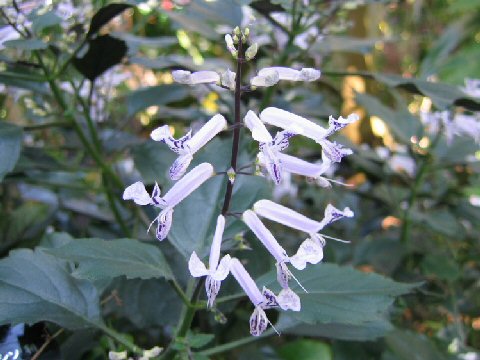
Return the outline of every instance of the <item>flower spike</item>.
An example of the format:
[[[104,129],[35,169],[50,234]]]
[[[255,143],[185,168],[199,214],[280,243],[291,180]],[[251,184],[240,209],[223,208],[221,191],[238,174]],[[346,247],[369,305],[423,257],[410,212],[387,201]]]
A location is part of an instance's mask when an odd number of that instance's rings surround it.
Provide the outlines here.
[[[191,162],[194,154],[220,132],[227,127],[227,123],[223,115],[217,114],[210,119],[199,131],[192,136],[190,132],[178,139],[173,138],[168,125],[162,126],[152,131],[151,138],[155,141],[159,141],[163,142],[173,151],[179,155],[170,168],[169,173],[171,180],[179,180],[184,174]]]
[[[228,276],[231,258],[227,253],[219,262],[220,256],[221,245],[225,224],[225,217],[219,214],[217,221],[216,228],[210,251],[209,262],[209,266],[208,270],[198,257],[195,250],[191,255],[188,265],[190,272],[193,277],[198,277],[207,276],[205,284],[207,295],[207,307],[211,308],[213,305],[221,286],[221,282]]]
[[[319,222],[311,219],[299,213],[284,206],[275,203],[269,200],[259,200],[254,205],[254,212],[260,216],[300,231],[308,233],[309,237],[301,244],[296,254],[290,258],[291,265],[300,270],[304,269],[307,263],[315,264],[319,262],[323,259],[323,248],[326,242],[324,238],[330,238],[338,241],[347,242],[343,240],[330,237],[319,233],[323,228],[331,223],[344,217],[353,217],[353,212],[347,207],[342,211],[329,204],[325,210],[325,215],[323,220]]]
[[[173,208],[194,191],[214,174],[214,170],[212,165],[208,163],[202,163],[194,168],[189,172],[180,180],[162,197],[160,197],[160,189],[156,183],[151,197],[147,203],[148,194],[143,183],[137,182],[126,188],[123,195],[123,200],[132,200],[139,205],[151,205],[163,209],[158,216],[153,220],[148,229],[147,232],[154,223],[157,222],[156,236],[158,240],[162,241],[166,238],[172,224]]]

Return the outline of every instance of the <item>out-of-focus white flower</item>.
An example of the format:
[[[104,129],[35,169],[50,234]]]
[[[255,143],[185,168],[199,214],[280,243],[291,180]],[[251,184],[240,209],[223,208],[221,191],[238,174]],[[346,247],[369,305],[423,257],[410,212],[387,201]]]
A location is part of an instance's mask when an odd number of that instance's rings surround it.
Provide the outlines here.
[[[406,173],[410,177],[414,177],[416,170],[416,164],[414,159],[409,156],[405,154],[393,154],[388,161],[388,165],[389,165],[391,169],[397,172],[402,172]]]
[[[278,72],[274,70],[269,70],[271,71],[264,71],[263,75],[258,75],[252,78],[251,78],[250,82],[252,86],[261,87],[269,87],[275,85],[280,79]]]
[[[268,67],[260,70],[258,73],[259,76],[263,76],[273,71],[277,72],[280,80],[297,81],[304,81],[309,82],[314,81],[319,79],[321,75],[321,71],[313,68],[303,68],[300,70],[298,70],[286,67]]]
[[[227,123],[223,115],[217,114],[210,119],[203,127],[192,136],[191,131],[190,131],[184,136],[178,139],[173,138],[168,125],[162,126],[152,131],[151,138],[155,141],[159,141],[163,142],[173,151],[179,155],[179,156],[172,165],[169,170],[169,175],[172,180],[177,180],[181,178],[187,169],[193,159],[193,155],[198,151],[220,132],[226,128]]]
[[[173,80],[178,83],[190,85],[194,85],[206,83],[220,83],[220,76],[217,72],[213,71],[200,71],[192,73],[193,72],[182,70],[176,70],[172,72]]]
[[[466,78],[465,81],[465,87],[463,87],[463,91],[468,95],[472,97],[479,98],[480,98],[480,79],[472,79]]]
[[[150,226],[157,221],[156,238],[161,241],[166,238],[172,224],[172,219],[174,207],[194,191],[214,174],[214,170],[212,165],[208,163],[202,163],[194,168],[181,179],[173,185],[173,186],[162,198],[159,186],[156,183],[151,196],[147,192],[143,183],[137,182],[127,187],[123,194],[123,200],[132,200],[139,205],[152,205],[161,209],[160,213],[152,222]]]
[[[462,135],[473,138],[475,142],[480,143],[480,119],[478,113],[474,115],[464,114],[454,114],[449,111],[443,111],[439,112],[420,112],[420,118],[423,124],[427,127],[427,131],[431,134],[437,134],[442,129],[446,138],[447,145],[451,144],[455,135],[460,136]]]
[[[221,243],[225,226],[225,217],[219,214],[217,221],[216,228],[210,251],[209,262],[209,268],[207,269],[205,265],[200,260],[195,252],[192,253],[188,264],[190,272],[193,277],[199,277],[206,276],[206,280],[205,284],[207,295],[207,305],[210,309],[213,305],[221,286],[221,282],[228,276],[229,272],[231,258],[228,254],[223,257],[221,261],[220,260]]]

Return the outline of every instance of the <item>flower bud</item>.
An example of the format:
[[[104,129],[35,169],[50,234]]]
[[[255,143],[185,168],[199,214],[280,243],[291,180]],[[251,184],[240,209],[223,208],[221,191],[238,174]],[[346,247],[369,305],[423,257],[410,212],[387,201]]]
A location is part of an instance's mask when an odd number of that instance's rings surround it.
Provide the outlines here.
[[[248,61],[253,59],[257,53],[258,49],[258,45],[256,42],[249,47],[248,48],[245,53],[246,60]]]
[[[234,34],[233,39],[234,44],[238,44],[239,42],[239,38],[236,34],[235,36]]]
[[[238,36],[242,35],[241,34],[241,31],[239,27],[237,26],[236,26],[233,31],[234,34]]]
[[[249,28],[247,28],[249,27],[245,28],[244,33],[245,36],[248,37],[250,32]]]

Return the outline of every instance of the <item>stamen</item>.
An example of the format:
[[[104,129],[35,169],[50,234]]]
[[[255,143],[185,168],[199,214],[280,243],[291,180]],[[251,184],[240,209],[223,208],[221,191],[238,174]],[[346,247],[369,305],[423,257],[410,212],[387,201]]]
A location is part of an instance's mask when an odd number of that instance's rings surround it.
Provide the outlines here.
[[[351,241],[347,240],[345,240],[341,239],[326,235],[322,234],[321,235],[321,236],[334,240],[339,242],[346,243],[351,243]]]
[[[303,291],[308,294],[308,292],[295,276],[293,274],[289,269],[287,269],[289,274],[289,276],[291,276]]]

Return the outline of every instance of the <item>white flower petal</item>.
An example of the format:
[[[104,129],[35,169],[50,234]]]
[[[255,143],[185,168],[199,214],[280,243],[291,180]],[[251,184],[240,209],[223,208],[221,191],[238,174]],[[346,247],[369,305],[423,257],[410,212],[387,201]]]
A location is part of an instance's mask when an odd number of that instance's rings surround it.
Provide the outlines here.
[[[245,124],[250,131],[252,132],[252,136],[255,141],[267,143],[274,141],[272,137],[268,131],[265,126],[255,113],[250,109],[245,116],[244,119]]]
[[[262,75],[258,75],[254,77],[250,80],[250,82],[252,86],[263,87],[269,87],[275,85],[280,80],[278,72],[274,70],[269,70],[271,71],[267,71]]]
[[[270,145],[266,144],[262,144],[260,148],[263,155],[262,159],[263,159],[265,167],[267,170],[269,175],[276,185],[280,184],[281,180],[282,167],[278,155],[279,152],[274,149]]]
[[[290,257],[290,262],[296,269],[301,270],[305,269],[307,263],[316,264],[320,262],[323,258],[323,247],[320,243],[308,238],[301,244],[297,252],[294,256]]]
[[[319,79],[321,75],[321,71],[313,68],[302,68],[300,72],[300,80],[309,82],[318,80]]]
[[[176,182],[170,190],[164,195],[163,199],[169,207],[174,207],[212,176],[214,175],[214,170],[212,165],[208,163],[202,163],[191,170],[186,174],[180,180]]]
[[[146,190],[144,184],[139,181],[127,187],[124,191],[123,196],[123,200],[133,200],[136,204],[141,205],[147,205],[151,204],[151,200],[150,196]]]
[[[157,239],[160,241],[164,240],[167,236],[171,228],[172,223],[173,209],[169,208],[167,208],[160,213],[156,220],[157,220],[157,224],[156,235]]]
[[[238,283],[254,305],[257,306],[261,304],[264,300],[264,298],[254,281],[243,266],[238,259],[232,258],[230,262],[230,271]]]
[[[217,114],[208,121],[189,139],[188,144],[190,151],[194,154],[220,132],[227,127],[227,121],[221,114]]]
[[[341,162],[342,158],[353,153],[351,149],[343,147],[342,145],[335,142],[330,141],[325,139],[319,141],[322,147],[322,158],[327,161],[336,162]]]
[[[214,304],[216,298],[219,292],[221,285],[221,281],[216,280],[209,276],[207,276],[206,280],[205,285],[207,296],[207,308],[212,308]]]
[[[264,310],[258,307],[256,307],[249,320],[250,330],[251,335],[255,336],[259,336],[265,331],[268,326],[269,321],[268,320]]]
[[[174,81],[183,84],[192,84],[192,75],[190,71],[180,70],[174,70],[176,71],[172,71],[172,76]]]
[[[236,73],[231,71],[228,68],[221,76],[221,83],[224,87],[225,86],[231,90],[235,90],[235,85],[236,85],[235,81],[236,77]]]
[[[281,309],[284,310],[300,311],[301,309],[301,304],[299,296],[289,288],[285,288],[280,291],[280,292],[277,296],[278,303]]]
[[[321,227],[317,231],[313,231],[312,233],[316,233],[322,229],[326,226],[332,223],[345,217],[349,218],[354,216],[354,214],[348,207],[344,208],[344,210],[343,211],[336,208],[330,204],[328,204],[325,210],[325,213],[324,218],[321,222]]]
[[[279,152],[278,156],[282,164],[283,170],[287,172],[312,178],[316,178],[323,174],[327,169],[325,162],[321,164],[315,164],[311,163],[299,158],[285,154]],[[332,162],[328,162],[328,166],[330,166]]]
[[[212,267],[211,270],[211,277],[216,280],[219,281],[223,281],[228,275],[230,271],[230,265],[231,259],[230,255],[226,254],[221,260],[218,266],[214,272]]]
[[[187,153],[188,154],[181,155],[177,158],[171,166],[169,170],[169,175],[171,179],[176,181],[177,180],[181,178],[185,173],[188,167],[193,159],[193,157],[191,154]]]
[[[217,268],[220,256],[222,239],[224,231],[225,225],[225,218],[222,214],[217,217],[216,227],[212,243],[210,250],[209,261],[209,267],[212,271]]]
[[[305,118],[281,109],[273,107],[269,107],[261,111],[260,118],[263,122],[297,133],[314,140],[318,142],[324,139],[328,134],[328,130]]]
[[[278,306],[278,303],[276,295],[272,291],[265,287],[263,287],[262,292],[262,296],[265,298],[260,306],[263,309],[268,309],[273,308]]]
[[[353,113],[346,118],[346,119],[341,116],[337,119],[336,119],[332,116],[329,117],[329,126],[328,130],[330,134],[331,134],[342,129],[346,126],[350,124],[359,120],[359,116],[357,114]]]
[[[322,224],[284,206],[275,203],[269,200],[258,200],[253,207],[254,211],[259,215],[268,219],[298,230],[309,233],[316,233],[322,228]]]
[[[220,77],[218,73],[214,71],[199,71],[191,74],[191,83],[192,85],[204,83],[215,83],[220,82]]]
[[[209,274],[209,272],[202,261],[198,258],[198,256],[195,251],[192,253],[188,263],[188,267],[191,275],[194,277],[200,277],[205,276]]]
[[[253,211],[248,210],[243,213],[242,218],[244,222],[252,231],[270,253],[276,260],[279,263],[286,261],[288,261],[288,256],[285,251],[280,245],[269,230],[264,225]]]

